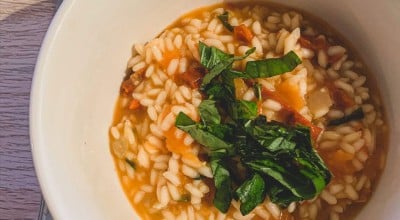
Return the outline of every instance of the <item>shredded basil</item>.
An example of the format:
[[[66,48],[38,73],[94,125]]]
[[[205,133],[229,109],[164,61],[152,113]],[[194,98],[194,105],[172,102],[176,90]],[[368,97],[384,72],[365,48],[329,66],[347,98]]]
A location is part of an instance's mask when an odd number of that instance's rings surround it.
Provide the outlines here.
[[[236,189],[235,194],[238,199],[241,203],[240,210],[243,215],[246,215],[252,211],[255,207],[263,202],[265,198],[266,193],[265,182],[261,175],[257,174],[254,174],[252,178],[248,179],[240,186]]]
[[[270,77],[282,74],[291,71],[301,63],[301,59],[292,51],[287,53],[287,54],[280,58],[273,58],[261,60],[251,61],[247,62],[245,69],[245,73],[246,73],[248,78],[253,78]]]
[[[268,196],[275,203],[282,207],[287,207],[291,202],[304,200],[313,198],[324,189],[331,179],[331,174],[320,157],[313,148],[310,136],[310,128],[302,126],[289,126],[279,122],[268,122],[265,116],[258,114],[257,102],[237,100],[235,94],[234,79],[240,77],[249,79],[274,76],[293,70],[302,60],[292,51],[280,58],[267,59],[248,62],[244,71],[232,70],[232,64],[237,60],[243,59],[253,53],[254,49],[247,51],[243,57],[237,57],[199,42],[200,63],[209,71],[203,79],[201,90],[208,96],[199,106],[200,122],[195,122],[188,116],[181,112],[177,115],[175,126],[188,133],[200,144],[204,145],[211,159],[210,162],[216,191],[213,202],[215,207],[225,213],[229,209],[233,195],[241,203],[240,210],[244,216],[250,212]],[[257,98],[261,99],[261,88],[258,84],[254,86]]]
[[[175,201],[180,202],[189,202],[191,200],[191,196],[188,194],[184,194],[177,200]]]
[[[233,32],[234,31],[234,27],[230,24],[228,20],[229,18],[229,14],[226,10],[223,14],[217,16],[220,21],[221,21],[225,28],[226,28],[231,32]]]
[[[213,129],[203,125],[196,123],[188,116],[182,112],[180,112],[176,119],[175,125],[180,129],[188,133],[199,143],[205,146],[207,146],[214,156],[217,156],[221,154],[226,154],[230,155],[233,154],[233,145],[227,141],[222,139],[216,135],[215,136],[216,131],[212,132]]]
[[[215,159],[210,162],[211,167],[214,177],[214,182],[216,189],[215,196],[213,202],[216,208],[222,212],[225,213],[228,211],[232,198],[231,180],[229,171],[228,170],[225,166],[222,160],[217,159],[216,161]]]
[[[328,126],[335,126],[346,123],[351,121],[363,119],[364,117],[364,113],[362,109],[363,108],[359,108],[357,109],[348,115],[345,115],[344,117],[332,120],[329,123],[328,121]]]
[[[262,95],[261,93],[262,89],[261,91],[262,87],[261,84],[257,83],[255,83],[254,86],[255,95],[259,102],[260,101],[262,100]]]
[[[225,70],[231,69],[231,67],[234,61],[238,61],[244,59],[254,52],[256,48],[252,48],[246,51],[245,55],[237,57],[226,53],[220,50],[215,47],[209,47],[200,41],[199,43],[200,63],[209,71],[204,77],[202,81],[202,87],[204,87],[211,82],[211,80],[219,75]]]
[[[134,170],[136,168],[136,164],[132,161],[127,158],[125,158],[125,162],[129,165],[130,165],[130,168],[131,166]]]
[[[219,124],[221,120],[221,118],[215,105],[215,101],[213,100],[206,100],[202,101],[198,108],[200,116],[203,121],[204,124]]]

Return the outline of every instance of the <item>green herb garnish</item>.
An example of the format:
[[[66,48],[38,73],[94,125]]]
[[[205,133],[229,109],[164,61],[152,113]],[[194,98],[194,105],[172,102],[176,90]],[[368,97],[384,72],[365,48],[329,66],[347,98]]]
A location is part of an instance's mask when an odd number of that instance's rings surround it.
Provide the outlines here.
[[[225,28],[226,28],[231,32],[233,32],[234,28],[229,22],[228,20],[229,18],[229,14],[226,10],[223,14],[217,16],[220,21],[221,21]]]
[[[182,195],[181,196],[178,200],[175,201],[180,202],[189,202],[191,200],[191,196],[188,194],[184,194]]]
[[[125,158],[125,162],[130,165],[130,168],[131,166],[134,170],[136,168],[136,164],[131,160],[130,160],[127,158]]]
[[[220,154],[227,155],[225,154],[232,155],[233,153],[233,145],[222,138],[224,137],[219,137],[214,133],[212,131],[209,127],[199,124],[195,122],[188,116],[182,112],[180,112],[177,117],[175,123],[178,128],[188,133],[199,143],[203,145],[208,147],[209,150],[216,156]]]
[[[250,49],[242,56],[236,57],[230,54],[228,54],[220,50],[215,47],[209,47],[200,41],[199,43],[200,63],[209,71],[204,77],[202,81],[202,87],[203,87],[210,83],[212,79],[213,79],[219,75],[225,70],[231,69],[233,62],[244,59],[254,52],[256,48],[255,47]]]
[[[291,71],[301,63],[301,60],[292,50],[280,58],[273,58],[261,60],[247,62],[245,69],[245,71],[248,75],[247,78],[253,78],[270,77],[282,74]]]
[[[229,76],[235,78],[239,77],[241,78],[252,79],[266,77],[270,77],[282,74],[291,71],[301,63],[301,59],[292,51],[280,58],[273,58],[247,62],[244,72],[236,70],[232,70],[232,66],[233,62],[245,59],[255,51],[255,47],[246,51],[245,55],[237,57],[226,53],[214,47],[209,47],[200,41],[199,43],[200,62],[209,72],[203,77],[202,86],[203,89],[215,78],[225,72]]]
[[[252,178],[248,179],[240,186],[236,189],[235,194],[235,195],[241,202],[240,210],[243,215],[246,215],[252,211],[256,206],[264,201],[266,192],[265,189],[265,182],[263,178],[263,177],[256,173],[255,173]]]
[[[255,95],[259,102],[260,101],[262,100],[262,96],[261,91],[262,93],[262,88],[261,84],[257,83],[255,83],[254,86]]]
[[[304,126],[289,126],[279,122],[268,122],[265,116],[258,115],[256,102],[240,100],[236,100],[233,80],[238,77],[248,79],[274,76],[293,70],[302,60],[292,51],[280,58],[267,59],[248,62],[244,71],[232,70],[232,64],[237,60],[243,59],[253,53],[254,49],[247,51],[245,56],[237,57],[226,53],[214,47],[209,47],[200,41],[199,50],[202,64],[208,71],[203,80],[201,89],[208,97],[199,105],[200,122],[196,122],[182,112],[178,114],[175,124],[178,128],[188,133],[199,143],[205,146],[208,151],[216,192],[213,202],[216,208],[225,213],[229,208],[233,197],[241,202],[240,211],[244,216],[250,212],[268,196],[274,203],[286,208],[292,201],[300,201],[313,198],[330,182],[331,174],[312,146],[309,128]],[[257,84],[254,87],[258,99],[261,100],[261,86]]]
[[[364,117],[364,113],[362,109],[363,108],[359,108],[357,109],[348,115],[345,115],[344,117],[332,120],[329,123],[328,121],[328,126],[335,126],[346,123],[351,121],[363,119]]]
[[[215,207],[222,212],[225,213],[228,211],[232,198],[232,190],[230,174],[228,170],[222,160],[216,159],[212,159],[210,163],[211,167],[214,177],[214,183],[217,190],[216,190],[213,202]]]

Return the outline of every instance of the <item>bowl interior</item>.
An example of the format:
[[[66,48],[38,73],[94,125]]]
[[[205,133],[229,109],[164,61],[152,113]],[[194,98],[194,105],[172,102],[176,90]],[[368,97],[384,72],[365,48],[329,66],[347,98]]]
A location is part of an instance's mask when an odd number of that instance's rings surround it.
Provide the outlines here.
[[[160,1],[120,0],[115,1],[95,0],[66,0],[55,17],[45,39],[36,68],[32,90],[30,119],[32,148],[36,170],[43,193],[51,211],[56,219],[131,219],[137,217],[122,191],[109,150],[108,139],[108,129],[112,119],[115,102],[118,95],[118,88],[124,74],[126,63],[131,54],[132,45],[136,42],[145,42],[155,36],[183,13],[199,7],[219,2],[218,0],[173,0]],[[396,189],[400,182],[400,176],[396,170],[400,165],[400,161],[395,159],[400,155],[398,146],[400,117],[395,112],[400,104],[395,88],[400,81],[400,64],[397,60],[396,52],[400,50],[400,39],[393,36],[399,36],[400,28],[394,29],[400,22],[399,3],[392,0],[379,1],[367,0],[344,1],[290,0],[286,4],[303,9],[324,19],[352,42],[375,74],[386,106],[391,128],[390,146],[386,170],[372,199],[359,215],[358,219],[398,219],[400,212],[396,207],[396,201],[400,201],[400,191]]]

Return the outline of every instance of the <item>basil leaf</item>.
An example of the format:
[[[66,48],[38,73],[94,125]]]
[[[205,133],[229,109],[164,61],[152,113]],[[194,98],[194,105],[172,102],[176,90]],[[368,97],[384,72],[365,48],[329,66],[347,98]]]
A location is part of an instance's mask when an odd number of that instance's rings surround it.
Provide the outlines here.
[[[267,193],[271,202],[275,203],[281,207],[287,207],[291,204],[290,203],[299,201],[303,200],[303,198],[295,196],[292,192],[283,186],[283,185],[271,178],[267,179],[266,184],[268,185],[267,189]]]
[[[198,108],[201,119],[205,125],[214,124],[219,124],[221,120],[221,118],[217,109],[215,105],[215,101],[211,100],[203,100],[200,104]]]
[[[258,107],[256,103],[251,101],[241,100],[236,100],[235,105],[235,110],[233,116],[234,119],[254,119],[257,115],[258,111]]]
[[[242,215],[246,215],[252,211],[255,207],[263,202],[265,198],[266,194],[265,183],[263,179],[258,173],[254,174],[252,178],[247,180],[236,190],[235,194],[238,198],[241,203],[240,206],[240,210],[242,214]]]
[[[210,83],[212,79],[213,79],[223,72],[225,69],[231,66],[234,60],[233,59],[229,59],[221,62],[216,65],[205,75],[203,79],[202,84],[201,86],[203,87]]]
[[[261,84],[257,83],[255,83],[253,87],[254,87],[255,95],[259,102],[263,101],[262,100],[262,96],[261,91],[262,93],[262,88]]]
[[[230,174],[228,170],[224,165],[222,161],[218,159],[219,160],[211,160],[211,163],[210,163],[213,175],[215,187],[216,187],[216,190],[214,198],[213,203],[216,208],[223,213],[227,212],[230,206],[232,198],[231,189],[231,183]]]
[[[357,109],[348,115],[345,115],[344,117],[337,119],[335,119],[329,122],[328,125],[329,126],[334,126],[342,124],[355,120],[359,120],[364,118],[364,113],[362,109],[363,108],[359,108]]]
[[[249,136],[246,143],[247,149],[242,147],[239,151],[243,154],[242,161],[253,170],[264,174],[272,178],[280,185],[281,190],[274,189],[275,196],[282,193],[288,198],[297,198],[301,200],[310,199],[314,197],[323,190],[324,187],[329,183],[331,176],[329,171],[321,159],[312,147],[309,129],[304,126],[287,127],[280,123],[276,122],[267,122],[265,116],[258,116],[255,120],[251,120],[244,124],[244,129]],[[285,199],[273,198],[281,204],[286,204]]]
[[[301,63],[301,59],[292,51],[290,52],[283,56],[284,57],[252,61],[247,62],[245,69],[245,73],[246,73],[248,78],[253,78],[270,77],[282,74],[291,71],[297,67]]]
[[[176,126],[181,129],[185,129],[186,130],[191,129],[191,128],[196,126],[196,122],[194,121],[188,116],[185,113],[181,112],[180,112],[176,118],[175,125]]]
[[[281,161],[277,158],[276,159],[272,157],[269,158],[263,155],[263,157],[257,158],[251,158],[251,160],[245,161],[245,164],[253,170],[264,174],[269,176],[273,178],[291,191],[295,196],[308,199],[313,197],[315,195],[315,191],[313,186],[307,178],[299,173],[294,167],[288,166],[284,166]]]
[[[304,175],[308,175],[313,182],[316,190],[316,194],[320,193],[325,186],[330,182],[332,174],[329,171],[327,167],[324,162],[312,146],[309,128],[301,125],[297,125],[294,130],[295,134],[294,139],[297,144],[297,148],[300,149],[295,151],[296,157],[295,155],[294,160],[299,164],[301,168],[309,170],[315,174],[307,174],[308,172],[302,171]],[[323,178],[324,185],[323,187],[321,183]],[[311,175],[316,175],[314,177]]]
[[[254,47],[245,52],[244,56],[235,57],[220,50],[215,47],[210,47],[201,42],[199,42],[200,63],[210,71],[203,78],[201,87],[204,88],[208,84],[216,77],[226,70],[230,69],[234,61],[238,61],[244,59],[254,52],[256,48]]]
[[[177,200],[175,201],[180,202],[188,202],[192,199],[191,198],[190,194],[184,194]]]
[[[129,158],[125,158],[125,162],[129,165],[131,166],[129,167],[133,167],[131,168],[136,169],[136,165],[133,161],[128,159]]]
[[[202,81],[202,87],[203,87],[209,83],[210,83],[212,79],[219,75],[220,73],[226,69],[231,66],[234,60],[233,58],[234,56],[230,54],[228,54],[222,51],[215,47],[210,47],[203,43],[204,42],[199,42],[199,46],[200,62],[209,72],[205,75]]]
[[[203,145],[207,147],[211,152],[215,151],[216,152],[225,154],[230,155],[233,153],[233,148],[231,144],[219,138],[206,130],[201,128],[202,126],[193,121],[191,118],[182,112],[180,112],[176,119],[175,125],[180,129],[190,134],[192,138],[198,142],[198,143]]]
[[[206,89],[205,88],[205,93],[207,94],[209,98],[211,98],[215,100],[224,100],[227,102],[233,101],[232,97],[234,96],[234,88],[231,87],[223,83],[215,82],[213,83],[208,85]]]
[[[296,144],[293,140],[294,133],[287,128],[281,124],[277,122],[273,122],[267,123],[265,116],[260,116],[253,121],[251,121],[245,125],[245,129],[248,134],[262,146],[268,150],[273,153],[284,151],[285,152],[290,151],[295,149]]]
[[[221,21],[225,28],[226,28],[231,32],[233,32],[234,28],[230,23],[229,25],[228,17],[229,19],[229,15],[227,11],[226,11],[222,14],[217,16],[220,21]]]
[[[325,181],[325,175],[318,170],[320,169],[316,169],[316,167],[309,155],[305,155],[305,152],[301,152],[302,155],[299,156],[294,159],[300,164],[301,168],[299,171],[301,174],[309,178],[312,182],[314,186],[315,190],[315,194],[319,194],[324,188],[327,184],[328,182]]]
[[[215,47],[210,47],[203,43],[204,42],[199,41],[199,46],[200,62],[205,68],[209,70],[213,68],[218,64],[224,62],[233,58],[234,57],[232,54],[228,54],[219,49]]]
[[[233,136],[233,131],[232,127],[226,124],[213,124],[205,127],[206,130],[217,137],[224,140],[233,140],[231,139]]]

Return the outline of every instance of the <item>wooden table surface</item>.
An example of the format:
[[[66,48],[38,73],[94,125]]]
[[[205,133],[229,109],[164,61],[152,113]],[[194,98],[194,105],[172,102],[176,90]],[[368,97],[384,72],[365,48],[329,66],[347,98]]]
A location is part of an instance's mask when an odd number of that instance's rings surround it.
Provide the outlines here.
[[[28,121],[30,88],[36,59],[43,39],[49,24],[55,12],[55,4],[53,0],[0,0],[0,219],[37,219],[41,200],[41,194],[33,167],[29,136],[29,128]]]

